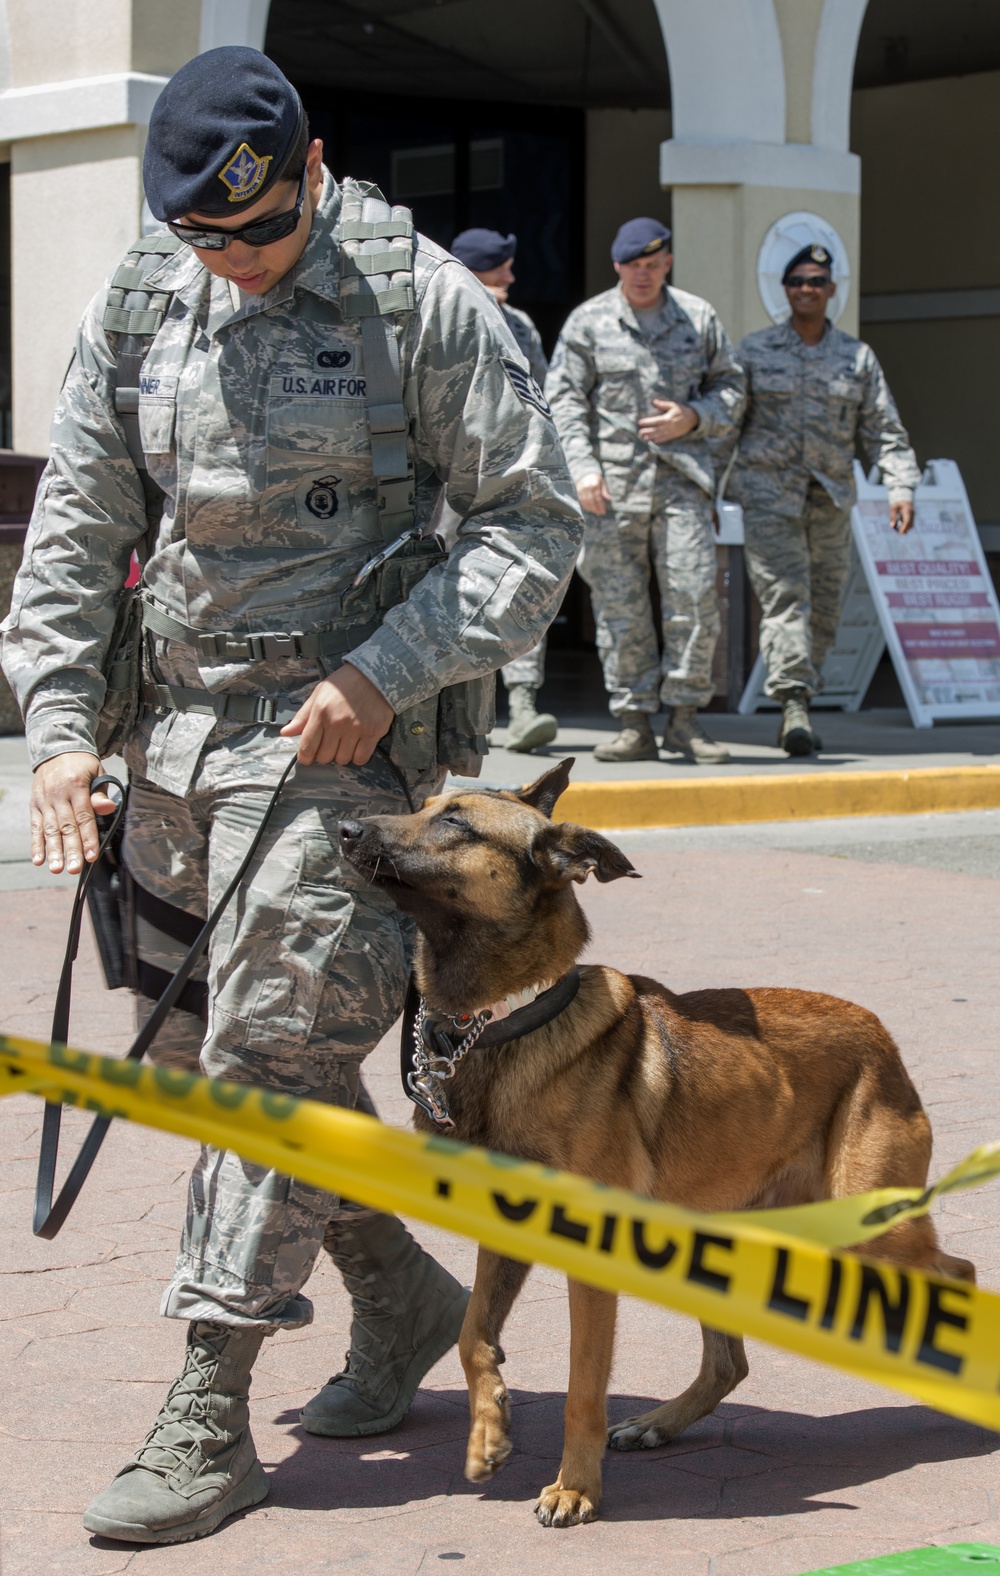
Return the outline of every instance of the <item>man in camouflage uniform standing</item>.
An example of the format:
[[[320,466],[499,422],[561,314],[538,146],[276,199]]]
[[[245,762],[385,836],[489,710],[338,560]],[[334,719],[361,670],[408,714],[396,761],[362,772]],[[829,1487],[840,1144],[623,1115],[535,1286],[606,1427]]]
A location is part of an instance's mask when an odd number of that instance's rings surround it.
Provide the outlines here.
[[[85,314],[54,422],[53,440],[4,637],[4,669],[23,707],[33,767],[32,858],[71,873],[96,856],[96,727],[114,613],[134,547],[144,552],[145,712],[124,746],[132,784],[123,856],[136,886],[141,968],[213,905],[235,871],[281,771],[297,749],[297,763],[239,894],[213,937],[208,963],[207,1027],[193,1010],[175,1012],[153,1052],[173,1064],[348,1106],[359,1100],[359,1064],[402,1009],[412,937],[396,911],[340,862],[338,822],[362,814],[406,810],[399,773],[419,800],[440,787],[447,763],[466,769],[491,720],[475,683],[539,639],[571,571],[582,527],[555,430],[468,273],[368,189],[332,180],[291,83],[257,50],[214,50],[187,64],[163,90],[150,124],[144,170],[149,205],[175,232],[140,243]],[[344,1274],[356,1312],[347,1366],[304,1409],[304,1427],[337,1437],[382,1432],[402,1417],[424,1373],[458,1337],[466,1293],[390,1216],[363,1209],[207,1147],[193,1171],[180,1253],[162,1311],[188,1322],[187,1358],[143,1447],[86,1511],[90,1531],[138,1543],[172,1543],[202,1536],[268,1492],[249,1428],[249,1373],[265,1336],[311,1322],[303,1287],[322,1246]],[[427,526],[442,486],[462,525],[448,555],[409,528]],[[149,332],[135,390],[120,385],[133,334]],[[149,527],[145,491],[149,477],[163,492],[162,518]],[[129,411],[137,407],[141,450],[129,449]]]
[[[726,495],[743,505],[747,569],[762,609],[759,645],[767,667],[766,694],[782,703],[779,743],[792,756],[808,755],[821,747],[809,717],[809,701],[820,691],[822,666],[836,636],[850,564],[850,511],[856,498],[852,463],[858,442],[869,464],[877,464],[889,489],[891,527],[904,534],[914,523],[913,493],[921,474],[876,356],[869,346],[837,329],[825,315],[835,292],[830,252],[818,243],[801,248],[787,263],[782,279],[791,311],[788,322],[747,335],[737,352],[748,379],[748,409]]]
[[[743,408],[743,376],[720,320],[709,303],[665,284],[672,262],[668,230],[654,219],[640,218],[621,226],[611,250],[620,285],[582,304],[568,318],[554,352],[545,388],[585,514],[585,539],[579,569],[590,588],[611,715],[620,721],[621,733],[594,751],[596,759],[619,762],[658,758],[650,719],[664,705],[670,710],[662,746],[700,764],[727,762],[729,753],[706,733],[696,714],[713,696],[712,661],[720,629],[712,523],[716,479],[713,447],[733,435]],[[659,655],[649,593],[650,559],[658,577],[662,609],[663,656]]]
[[[461,232],[452,242],[451,252],[469,268],[494,298],[539,390],[544,387],[548,365],[539,333],[530,315],[508,303],[508,292],[515,279],[513,267],[517,249],[517,237],[482,228],[474,228]],[[545,634],[534,648],[500,670],[508,695],[509,717],[506,746],[509,751],[526,753],[556,740],[558,725],[555,715],[537,713],[536,696],[544,681],[546,640]]]

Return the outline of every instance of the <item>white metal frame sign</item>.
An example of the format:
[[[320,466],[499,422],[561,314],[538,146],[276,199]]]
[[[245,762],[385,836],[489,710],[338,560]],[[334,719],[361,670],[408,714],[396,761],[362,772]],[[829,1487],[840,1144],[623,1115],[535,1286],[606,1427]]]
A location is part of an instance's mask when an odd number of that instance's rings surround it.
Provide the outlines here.
[[[936,720],[1000,717],[1000,609],[959,469],[953,461],[932,460],[916,493],[916,518],[912,530],[903,537],[890,530],[887,489],[868,480],[855,462],[858,500],[851,517],[854,541],[914,727],[929,727]]]

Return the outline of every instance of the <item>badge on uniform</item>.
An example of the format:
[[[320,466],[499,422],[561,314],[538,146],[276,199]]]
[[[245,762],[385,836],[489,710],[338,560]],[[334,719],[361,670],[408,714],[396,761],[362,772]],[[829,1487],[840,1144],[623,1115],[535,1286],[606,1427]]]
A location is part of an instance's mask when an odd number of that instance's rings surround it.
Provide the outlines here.
[[[334,517],[338,509],[338,497],[335,489],[342,479],[331,474],[321,477],[314,481],[304,499],[305,506],[317,519],[326,520]]]
[[[247,143],[242,143],[230,160],[219,172],[218,178],[229,188],[229,202],[244,202],[255,195],[267,178],[268,167],[272,156],[257,156]]]
[[[501,364],[517,396],[523,403],[531,406],[547,417],[551,418],[551,411],[543,392],[529,371],[514,361],[501,357]]]

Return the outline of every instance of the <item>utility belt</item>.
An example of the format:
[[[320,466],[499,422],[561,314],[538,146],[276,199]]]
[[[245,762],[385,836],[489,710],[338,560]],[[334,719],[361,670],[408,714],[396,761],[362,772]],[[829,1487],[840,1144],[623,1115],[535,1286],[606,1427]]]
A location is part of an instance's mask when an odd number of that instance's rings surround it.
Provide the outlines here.
[[[97,752],[102,758],[114,753],[138,724],[144,710],[191,712],[247,725],[284,726],[301,705],[286,694],[217,693],[161,681],[147,636],[158,636],[188,645],[206,665],[272,661],[279,657],[312,659],[330,668],[371,637],[389,608],[404,601],[412,588],[444,554],[436,542],[424,540],[379,567],[374,616],[321,631],[203,632],[162,610],[137,588],[123,593],[105,672],[107,689],[97,734]],[[393,764],[409,776],[420,776],[444,766],[460,775],[478,776],[495,716],[495,674],[452,685],[396,715],[387,747]]]

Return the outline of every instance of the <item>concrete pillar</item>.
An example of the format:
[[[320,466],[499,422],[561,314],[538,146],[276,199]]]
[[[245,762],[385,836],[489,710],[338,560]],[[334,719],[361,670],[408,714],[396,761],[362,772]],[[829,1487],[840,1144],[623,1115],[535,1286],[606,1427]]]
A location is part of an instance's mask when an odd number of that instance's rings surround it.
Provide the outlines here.
[[[11,169],[14,446],[27,453],[45,454],[53,405],[70,356],[75,329],[85,306],[140,231],[142,153],[150,110],[166,78],[199,49],[202,0],[173,0],[168,8],[149,0],[0,0],[0,144],[9,143]]]
[[[860,162],[848,149],[850,102],[855,50],[867,0],[655,0],[665,39],[672,86],[672,137],[661,144],[661,181],[672,193],[676,283],[713,302],[734,340],[770,322],[756,285],[757,254],[770,225],[789,212],[806,209],[832,224],[845,243],[855,284],[840,326],[857,333]]]

